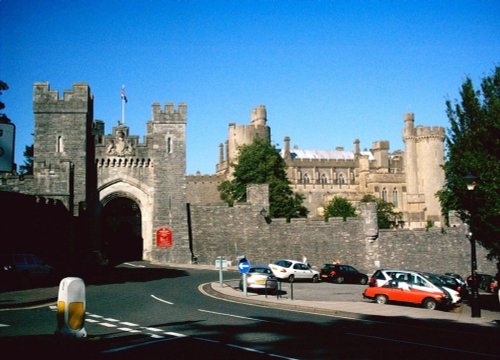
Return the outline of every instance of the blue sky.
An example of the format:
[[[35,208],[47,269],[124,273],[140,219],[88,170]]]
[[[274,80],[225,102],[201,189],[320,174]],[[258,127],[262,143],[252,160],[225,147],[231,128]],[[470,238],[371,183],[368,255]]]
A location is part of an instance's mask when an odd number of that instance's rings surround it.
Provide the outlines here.
[[[121,117],[120,89],[125,84],[128,99],[124,119],[134,135],[144,135],[153,102],[185,102],[188,106],[187,145],[187,174],[213,174],[219,155],[218,145],[226,140],[229,123],[247,124],[250,120],[250,111],[261,104],[266,105],[273,143],[281,147],[285,136],[291,136],[291,145],[304,149],[333,149],[340,145],[351,151],[354,139],[360,139],[362,149],[369,149],[375,140],[390,140],[391,151],[404,148],[401,138],[404,112],[414,112],[416,125],[449,126],[445,111],[445,100],[459,98],[459,88],[468,75],[477,84],[500,63],[500,0],[409,1],[269,0],[238,1],[198,0],[159,1],[147,0],[0,0],[0,78],[10,86],[0,99],[7,107],[3,110],[16,125],[16,163],[23,164],[23,148],[33,142],[32,86],[34,82],[48,81],[52,90],[71,89],[73,82],[87,82],[94,94],[95,118],[105,121],[107,135]]]

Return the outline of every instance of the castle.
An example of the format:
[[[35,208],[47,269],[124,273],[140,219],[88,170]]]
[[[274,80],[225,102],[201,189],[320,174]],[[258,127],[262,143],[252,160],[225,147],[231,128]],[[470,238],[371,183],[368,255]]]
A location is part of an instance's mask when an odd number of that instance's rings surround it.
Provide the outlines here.
[[[352,151],[340,147],[333,150],[309,150],[296,147],[291,148],[289,136],[284,138],[284,148],[280,150],[287,166],[287,175],[292,184],[293,191],[302,194],[311,217],[323,216],[323,208],[333,197],[338,196],[345,198],[355,204],[359,202],[363,196],[369,194],[393,204],[396,211],[402,213],[402,218],[393,225],[401,228],[416,229],[432,225],[441,227],[442,221],[440,204],[436,194],[444,185],[444,172],[442,168],[444,161],[444,146],[445,128],[416,126],[413,113],[405,113],[403,136],[406,151],[390,152],[389,141],[374,141],[370,151],[360,151],[360,140],[354,140]],[[267,123],[267,114],[265,106],[261,105],[251,111],[251,122],[247,125],[229,124],[228,138],[224,146],[219,145],[219,162],[216,166],[216,173],[219,178],[230,179],[232,171],[230,164],[236,161],[238,154],[238,147],[252,142],[255,137],[270,139],[271,130]]]
[[[198,206],[196,213],[201,214],[199,208],[213,204],[222,205],[216,186],[232,176],[230,165],[237,157],[239,146],[251,143],[256,136],[270,138],[272,134],[268,125],[266,108],[262,105],[252,110],[250,123],[246,125],[230,124],[226,143],[219,145],[219,160],[213,175],[186,175],[186,139],[187,105],[182,103],[176,108],[169,102],[162,108],[160,104],[154,102],[144,138],[130,134],[130,128],[120,123],[106,135],[104,121],[94,119],[93,106],[94,97],[87,83],[75,83],[71,90],[65,90],[62,96],[44,83],[34,83],[33,104],[35,127],[34,150],[34,172],[32,176],[3,175],[0,190],[35,195],[40,199],[51,199],[61,202],[71,214],[82,219],[88,225],[83,227],[90,242],[86,247],[114,254],[117,262],[124,259],[143,259],[161,263],[187,263],[196,258],[190,207]],[[437,227],[441,225],[441,209],[435,194],[444,184],[444,173],[441,167],[444,161],[444,128],[415,126],[413,114],[405,114],[403,136],[406,150],[389,153],[389,141],[375,141],[370,151],[360,151],[360,141],[354,140],[352,150],[305,150],[290,146],[291,139],[285,137],[281,153],[288,167],[287,172],[294,191],[305,195],[305,206],[310,210],[309,219],[321,219],[323,206],[335,196],[342,196],[356,204],[367,193],[393,203],[404,216],[395,226],[406,229],[424,229],[430,222]],[[260,210],[268,205],[268,199],[254,191],[256,201],[250,204],[251,211],[240,221],[260,221],[258,215]],[[375,238],[377,232],[357,224],[360,240]],[[209,218],[196,219],[211,231],[214,227]],[[195,234],[205,241],[203,232],[195,230]],[[217,241],[224,241],[224,234],[217,234]]]

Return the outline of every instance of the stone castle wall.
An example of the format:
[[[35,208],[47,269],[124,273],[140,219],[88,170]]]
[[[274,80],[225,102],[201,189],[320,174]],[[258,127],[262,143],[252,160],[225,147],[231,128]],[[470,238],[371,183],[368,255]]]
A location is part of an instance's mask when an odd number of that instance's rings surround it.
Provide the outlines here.
[[[235,266],[238,256],[243,255],[253,264],[268,264],[282,258],[301,260],[304,254],[313,267],[320,268],[325,263],[338,259],[343,263],[349,264],[370,275],[379,268],[411,269],[439,273],[452,272],[460,274],[465,277],[470,273],[470,244],[466,237],[465,227],[448,228],[443,232],[437,228],[427,230],[380,230],[376,239],[370,239],[367,233],[364,218],[348,218],[345,222],[337,218],[332,218],[328,221],[308,219],[294,219],[289,223],[282,219],[274,219],[268,224],[260,213],[261,207],[247,204],[230,207],[223,205],[216,206],[196,205],[191,206],[194,255],[198,257],[198,264],[213,264],[218,256],[223,256]],[[486,258],[488,251],[477,245],[478,272],[496,274],[496,264]]]

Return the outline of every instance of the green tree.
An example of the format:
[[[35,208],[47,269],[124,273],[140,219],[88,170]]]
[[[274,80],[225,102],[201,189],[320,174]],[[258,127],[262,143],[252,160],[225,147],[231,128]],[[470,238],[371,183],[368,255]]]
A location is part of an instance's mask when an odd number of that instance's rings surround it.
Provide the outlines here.
[[[331,217],[342,217],[345,222],[347,217],[356,217],[356,209],[354,205],[346,199],[341,197],[334,197],[327,205],[324,215],[325,220],[327,220]]]
[[[5,104],[4,103],[0,101],[0,123],[9,123],[11,122],[7,115],[3,113],[3,109],[5,108]],[[0,95],[2,95],[3,91],[5,91],[9,89],[8,85],[3,81],[0,80]]]
[[[236,202],[246,201],[246,187],[250,184],[269,184],[270,217],[287,219],[306,216],[308,211],[302,204],[303,200],[303,196],[293,192],[286,174],[286,163],[275,147],[270,144],[267,140],[260,138],[256,138],[251,144],[245,145],[239,148],[239,155],[236,164],[232,164],[234,167],[234,179],[225,181],[218,186],[221,198],[231,206]]]
[[[402,219],[402,213],[394,211],[394,206],[393,204],[382,199],[377,198],[371,194],[366,194],[360,201],[365,203],[372,202],[376,203],[377,209],[377,215],[378,227],[381,229],[389,229],[393,223],[394,224],[396,220]]]
[[[471,79],[467,78],[460,88],[461,101],[446,101],[447,114],[450,124],[446,140],[447,152],[444,166],[445,178],[445,186],[438,194],[445,217],[452,210],[456,211],[462,220],[469,225],[472,236],[488,250],[490,258],[500,259],[500,183],[500,67],[496,67],[492,74],[483,78],[480,90],[476,90]],[[472,191],[467,190],[465,178],[469,174],[473,174],[477,179],[477,187]]]
[[[34,149],[34,145],[30,145],[30,146],[26,145],[23,154],[25,158],[24,163],[24,164],[20,166],[20,172],[23,174],[29,174],[29,175],[33,174],[33,165]]]

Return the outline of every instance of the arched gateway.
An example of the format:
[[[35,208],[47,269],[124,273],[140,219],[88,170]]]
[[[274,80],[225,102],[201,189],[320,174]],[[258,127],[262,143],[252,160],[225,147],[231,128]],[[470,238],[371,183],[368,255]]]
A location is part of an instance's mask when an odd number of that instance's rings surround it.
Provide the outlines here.
[[[57,91],[50,90],[48,83],[34,83],[35,140],[34,159],[34,193],[54,197],[61,200],[74,215],[85,214],[87,237],[82,239],[87,243],[77,248],[100,251],[109,256],[111,262],[118,263],[122,261],[143,259],[161,263],[188,263],[191,259],[188,234],[186,207],[186,155],[185,138],[187,105],[180,103],[177,110],[170,102],[162,109],[158,103],[153,103],[151,119],[147,123],[147,131],[142,142],[138,136],[128,134],[130,128],[119,122],[107,136],[104,121],[93,119],[93,95],[86,83],[75,83],[72,90],[65,90],[62,98]],[[157,241],[158,233],[169,233],[169,242]]]

